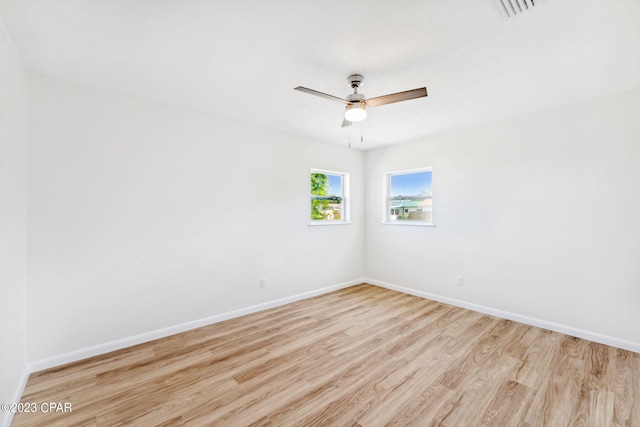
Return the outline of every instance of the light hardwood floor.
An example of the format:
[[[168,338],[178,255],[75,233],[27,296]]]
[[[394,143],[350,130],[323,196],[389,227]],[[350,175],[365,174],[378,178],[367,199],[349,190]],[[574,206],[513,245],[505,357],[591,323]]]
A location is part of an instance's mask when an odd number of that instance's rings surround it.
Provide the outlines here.
[[[17,413],[12,426],[168,426],[191,425],[250,426],[254,425],[353,426],[413,425],[418,426],[595,426],[640,426],[640,355],[635,353],[364,284],[202,328],[31,375],[21,402],[71,402],[72,413]]]

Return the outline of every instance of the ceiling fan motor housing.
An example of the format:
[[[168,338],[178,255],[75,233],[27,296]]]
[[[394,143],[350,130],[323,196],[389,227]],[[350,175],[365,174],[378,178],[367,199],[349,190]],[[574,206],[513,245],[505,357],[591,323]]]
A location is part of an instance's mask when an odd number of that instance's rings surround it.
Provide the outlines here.
[[[346,100],[353,103],[354,102],[361,102],[365,100],[365,96],[364,94],[356,93],[352,93],[354,94],[349,94],[346,98]]]

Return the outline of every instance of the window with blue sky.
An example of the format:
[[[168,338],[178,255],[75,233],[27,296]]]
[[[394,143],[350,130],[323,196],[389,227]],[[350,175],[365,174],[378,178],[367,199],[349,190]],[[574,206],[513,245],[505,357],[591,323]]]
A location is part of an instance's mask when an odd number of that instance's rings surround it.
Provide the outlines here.
[[[410,222],[417,225],[419,224],[432,225],[432,172],[431,168],[422,168],[414,170],[387,173],[385,176],[385,197],[386,201],[385,206],[384,222],[389,223],[401,223]]]

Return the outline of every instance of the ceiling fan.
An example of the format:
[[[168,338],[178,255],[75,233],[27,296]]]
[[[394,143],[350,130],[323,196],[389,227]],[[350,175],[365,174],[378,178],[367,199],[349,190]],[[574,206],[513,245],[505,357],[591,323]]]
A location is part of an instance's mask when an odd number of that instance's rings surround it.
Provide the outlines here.
[[[314,90],[299,86],[294,89],[305,93],[346,104],[346,109],[342,127],[350,126],[354,122],[358,122],[366,119],[366,108],[379,106],[397,102],[419,98],[427,96],[427,92],[426,87],[390,94],[368,99],[362,94],[358,93],[358,89],[362,84],[364,77],[358,74],[353,74],[348,77],[349,86],[354,90],[354,93],[349,95],[344,99]]]

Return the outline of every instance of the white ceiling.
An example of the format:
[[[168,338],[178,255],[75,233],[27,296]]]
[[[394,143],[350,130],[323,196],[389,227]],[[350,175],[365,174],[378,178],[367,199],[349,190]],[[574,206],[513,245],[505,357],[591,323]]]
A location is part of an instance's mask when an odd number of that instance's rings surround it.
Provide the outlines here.
[[[189,107],[330,142],[365,149],[396,143],[447,130],[640,87],[640,0],[539,0],[532,11],[509,20],[502,18],[493,0],[404,0],[396,2],[377,0],[0,0],[0,13],[30,71]],[[299,85],[342,97],[351,92],[345,77],[357,71],[366,77],[360,92],[370,97],[426,86],[430,97],[371,109],[363,126],[340,129],[344,106],[292,90]],[[361,131],[365,141],[359,141]]]

